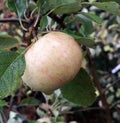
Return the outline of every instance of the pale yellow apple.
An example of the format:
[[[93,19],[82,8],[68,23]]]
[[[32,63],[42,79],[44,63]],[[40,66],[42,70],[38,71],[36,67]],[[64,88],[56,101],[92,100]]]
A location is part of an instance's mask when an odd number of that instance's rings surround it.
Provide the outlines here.
[[[74,39],[74,38],[67,34],[60,32],[56,32],[54,31],[47,34],[42,37],[35,43],[31,46],[25,54],[26,67],[25,70],[23,77],[22,75],[23,82],[27,84],[30,88],[36,91],[40,91],[45,93],[47,94],[51,94],[54,90],[59,88],[66,83],[71,81],[76,75],[80,69],[81,68],[82,60],[82,54],[80,46]]]

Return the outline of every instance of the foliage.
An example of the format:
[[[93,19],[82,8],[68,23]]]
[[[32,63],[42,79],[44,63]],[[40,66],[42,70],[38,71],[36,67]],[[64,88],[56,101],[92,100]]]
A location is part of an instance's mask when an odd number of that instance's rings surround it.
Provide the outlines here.
[[[19,41],[17,39],[5,34],[1,34],[0,37],[0,49],[3,50],[11,48],[16,46],[19,45]],[[4,42],[3,43],[3,41],[4,41]]]
[[[93,103],[95,98],[94,91],[95,91],[94,88],[90,87],[92,88],[89,87],[93,84],[90,77],[88,75],[86,71],[82,68],[81,69],[78,74],[69,84],[65,85],[61,88],[61,93],[62,91],[63,97],[64,97],[72,102],[74,102],[76,104],[84,106],[88,106],[88,105]],[[77,95],[79,97],[75,98],[73,98]]]
[[[0,91],[0,99],[1,99],[10,95],[13,94],[20,85],[21,78],[20,80],[20,78],[24,71],[25,65],[24,57],[23,54],[18,55],[20,54],[13,52],[6,52],[2,51],[4,52],[0,52],[0,57],[1,59],[0,64],[1,68],[0,75],[0,84],[1,82]]]
[[[39,117],[43,117],[54,116],[54,118],[51,117],[45,121],[46,123],[49,119],[53,122],[63,121],[63,116],[71,111],[73,111],[76,107],[82,110],[84,106],[93,106],[93,107],[97,105],[100,109],[104,110],[103,107],[107,107],[110,103],[111,106],[105,111],[108,112],[112,109],[115,110],[119,101],[120,94],[119,85],[119,78],[118,74],[111,77],[111,70],[117,63],[112,64],[113,60],[109,66],[110,59],[108,57],[109,53],[117,55],[118,58],[120,53],[116,53],[115,48],[109,46],[106,48],[107,41],[110,40],[118,39],[120,30],[119,31],[120,10],[119,12],[120,4],[119,0],[101,0],[98,2],[95,0],[90,0],[87,3],[86,0],[17,0],[13,2],[12,0],[6,0],[4,4],[0,3],[5,6],[1,10],[3,14],[0,20],[1,23],[6,23],[6,25],[2,24],[0,25],[1,29],[0,34],[0,100],[0,105],[3,109],[0,108],[2,111],[6,105],[10,107],[17,99],[16,106],[20,111],[19,107],[32,107],[31,113],[35,114],[36,110]],[[24,72],[25,67],[24,54],[26,50],[36,39],[39,35],[43,35],[52,30],[65,32],[73,36],[83,49],[83,68],[79,72],[77,76],[68,84],[64,86],[59,90],[55,91],[56,92],[49,96],[39,92],[34,92],[24,86],[21,86],[21,77]],[[30,122],[37,123],[36,118],[30,118],[28,115],[27,120],[31,120]],[[94,48],[95,54],[91,58],[90,52]],[[106,123],[111,123],[108,113],[106,117],[108,118]],[[118,86],[112,86],[113,81],[117,82]],[[98,105],[101,99],[103,106]],[[104,94],[100,93],[104,87]],[[99,46],[102,52],[97,51]],[[114,39],[110,37],[111,34],[114,35]],[[96,74],[94,71],[94,64],[96,68]],[[118,114],[117,110],[112,112]],[[39,105],[40,109],[35,107]],[[116,114],[116,119],[119,120],[119,119]],[[82,122],[88,122],[86,119]],[[38,93],[41,97],[36,96]],[[10,22],[12,26],[8,26]],[[97,42],[101,39],[101,43]],[[112,91],[108,88],[112,87]],[[103,88],[99,88],[102,85]],[[12,99],[13,102],[9,101]],[[98,79],[95,78],[98,76]],[[92,60],[94,61],[92,64]],[[115,108],[112,107],[116,106]]]

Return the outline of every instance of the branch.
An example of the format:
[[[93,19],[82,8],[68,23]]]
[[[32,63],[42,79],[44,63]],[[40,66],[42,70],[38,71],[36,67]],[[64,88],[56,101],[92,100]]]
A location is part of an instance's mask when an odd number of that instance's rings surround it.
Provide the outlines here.
[[[106,95],[103,93],[102,88],[100,84],[100,82],[97,76],[96,71],[93,64],[90,53],[89,49],[87,49],[87,55],[88,63],[90,71],[91,75],[92,73],[93,81],[98,90],[100,94],[100,98],[102,102],[103,106],[105,110],[106,116],[106,123],[112,123],[111,118],[110,111],[110,107],[108,103],[107,102]]]
[[[19,18],[3,18],[5,19],[0,19],[0,23],[13,22],[19,22]],[[22,22],[28,24],[29,24],[29,21],[24,20],[26,19],[21,19]]]
[[[120,79],[118,79],[112,83],[107,87],[103,90],[103,94],[104,93],[108,90],[109,90],[109,88],[116,84],[120,81]]]
[[[81,112],[94,110],[105,110],[101,107],[90,107],[86,108],[80,109],[73,111],[75,110],[71,111],[60,111],[60,115],[68,114],[72,114],[76,112]]]
[[[104,110],[104,108],[100,107],[87,107],[89,108],[85,108],[74,111],[75,112],[80,112],[93,110]]]

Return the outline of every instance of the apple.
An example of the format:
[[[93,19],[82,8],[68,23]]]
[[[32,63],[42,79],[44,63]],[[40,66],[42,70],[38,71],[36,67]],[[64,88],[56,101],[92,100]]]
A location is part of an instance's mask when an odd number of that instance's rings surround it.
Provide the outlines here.
[[[74,38],[67,34],[62,32],[53,31],[39,38],[39,40],[34,43],[27,51],[25,54],[26,67],[24,73],[22,77],[24,83],[29,86],[29,87],[35,91],[40,91],[45,93],[46,94],[51,94],[52,92],[73,79],[79,71],[81,67],[82,63],[82,53],[80,45],[74,40]]]

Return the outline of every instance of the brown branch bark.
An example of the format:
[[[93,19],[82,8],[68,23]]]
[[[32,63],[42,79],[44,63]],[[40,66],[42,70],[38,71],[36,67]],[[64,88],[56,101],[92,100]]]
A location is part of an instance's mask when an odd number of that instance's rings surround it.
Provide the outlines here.
[[[105,110],[106,118],[106,123],[112,123],[110,111],[110,107],[106,100],[107,100],[106,97],[107,96],[103,93],[102,88],[100,84],[100,82],[97,76],[96,71],[93,64],[90,53],[89,48],[87,54],[88,63],[91,75],[92,75],[93,79],[93,81],[100,94],[100,98],[102,102],[104,110]]]
[[[19,18],[2,18],[4,19],[0,19],[0,23],[13,22],[19,22]],[[28,24],[30,23],[24,19],[21,19],[22,22]]]

